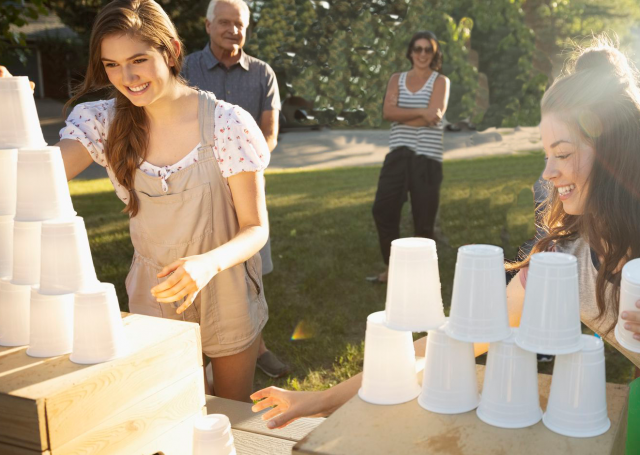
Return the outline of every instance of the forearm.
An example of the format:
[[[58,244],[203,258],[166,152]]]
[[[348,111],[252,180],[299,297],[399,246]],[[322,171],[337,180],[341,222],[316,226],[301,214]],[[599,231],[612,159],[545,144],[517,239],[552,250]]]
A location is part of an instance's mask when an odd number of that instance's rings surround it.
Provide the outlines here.
[[[321,397],[322,409],[316,416],[325,416],[329,415],[339,408],[356,395],[362,383],[362,373],[353,376],[347,380],[321,392]]]
[[[215,273],[219,273],[249,259],[264,246],[268,238],[268,225],[244,226],[233,239],[215,249],[205,253],[216,267]]]
[[[392,105],[387,105],[384,107],[383,114],[385,120],[398,122],[403,123],[414,120],[420,119],[424,121],[423,115],[424,109],[412,108],[402,108]]]
[[[273,152],[277,145],[277,133],[273,131],[268,131],[262,130],[265,140],[269,149],[269,152]]]

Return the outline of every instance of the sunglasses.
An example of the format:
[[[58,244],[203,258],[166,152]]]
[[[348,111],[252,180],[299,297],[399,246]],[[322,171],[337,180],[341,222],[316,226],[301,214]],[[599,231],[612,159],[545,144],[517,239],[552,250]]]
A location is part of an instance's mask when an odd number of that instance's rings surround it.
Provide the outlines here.
[[[427,47],[415,46],[412,48],[412,52],[418,54],[424,53],[428,55],[428,54],[432,54],[434,52],[433,47]]]

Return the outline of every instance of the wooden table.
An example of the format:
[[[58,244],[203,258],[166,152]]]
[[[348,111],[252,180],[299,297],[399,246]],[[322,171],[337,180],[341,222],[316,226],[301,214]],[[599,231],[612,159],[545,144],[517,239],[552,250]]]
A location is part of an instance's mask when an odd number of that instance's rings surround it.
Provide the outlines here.
[[[259,417],[268,410],[257,413],[251,411],[251,404],[210,396],[206,396],[207,413],[225,414],[230,420],[235,441],[235,445],[238,455],[280,455],[291,454],[292,447],[307,435],[325,420],[321,418],[305,418],[299,419],[281,430],[271,430],[266,427],[266,422]]]
[[[356,396],[339,409],[293,448],[293,454],[349,455],[402,454],[498,455],[585,455],[624,454],[624,447],[629,389],[627,385],[607,384],[608,415],[611,421],[611,429],[599,437],[582,439],[565,437],[548,430],[541,421],[532,427],[521,429],[502,429],[488,425],[478,419],[474,411],[457,415],[445,415],[429,412],[420,407],[416,400],[404,404],[392,406],[378,406],[367,403]],[[541,374],[538,379],[542,409],[546,408],[551,380],[551,376]],[[477,365],[478,383],[480,388],[484,378],[484,366]]]

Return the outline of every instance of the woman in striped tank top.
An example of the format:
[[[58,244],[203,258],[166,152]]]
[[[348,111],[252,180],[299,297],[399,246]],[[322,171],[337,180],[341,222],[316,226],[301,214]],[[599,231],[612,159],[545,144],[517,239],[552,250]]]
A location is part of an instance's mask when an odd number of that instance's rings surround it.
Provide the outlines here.
[[[450,83],[448,78],[439,73],[442,65],[443,55],[435,34],[428,31],[422,31],[415,34],[410,41],[406,55],[413,67],[408,72],[396,73],[389,80],[383,107],[383,115],[385,119],[393,122],[390,137],[390,150],[385,159],[380,175],[373,208],[373,212],[384,262],[388,267],[391,242],[400,237],[400,221],[402,208],[409,192],[414,222],[415,236],[433,238],[436,213],[438,209],[440,187],[442,179],[443,129],[442,119],[447,107]],[[373,282],[387,282],[386,270],[380,274],[366,279]]]

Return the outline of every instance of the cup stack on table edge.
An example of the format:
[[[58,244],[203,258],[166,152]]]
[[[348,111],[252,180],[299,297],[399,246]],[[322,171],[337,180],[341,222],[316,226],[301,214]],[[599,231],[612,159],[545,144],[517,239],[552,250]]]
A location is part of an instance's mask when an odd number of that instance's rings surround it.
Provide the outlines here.
[[[28,346],[27,354],[36,357],[49,357],[72,353],[72,360],[78,363],[100,363],[123,355],[128,351],[114,285],[99,283],[92,260],[86,228],[81,217],[77,217],[73,208],[60,148],[47,146],[42,134],[32,91],[27,77],[0,78],[0,97],[5,104],[0,112],[0,346]],[[74,346],[74,306],[81,316],[75,323],[79,328]]]
[[[493,426],[504,428],[524,428],[542,421],[550,430],[571,437],[596,437],[608,430],[610,423],[607,415],[603,342],[594,337],[581,335],[577,261],[574,256],[561,253],[539,253],[532,256],[529,266],[528,282],[520,328],[509,327],[503,250],[493,245],[469,245],[458,248],[450,315],[446,320],[443,313],[435,241],[409,238],[392,242],[385,312],[372,313],[367,320],[363,385],[357,394],[365,401],[375,404],[400,404],[415,398],[416,384],[410,372],[411,332],[428,331],[425,366],[418,404],[428,411],[444,414],[464,413],[475,409],[479,419]],[[540,406],[536,353],[557,354],[547,410],[544,414]],[[640,261],[627,267],[626,288],[631,297],[621,297],[621,312],[640,298]],[[478,394],[473,343],[490,343],[482,395]],[[575,379],[586,376],[592,378],[587,382]],[[403,387],[397,386],[404,381],[404,393],[398,393]]]

